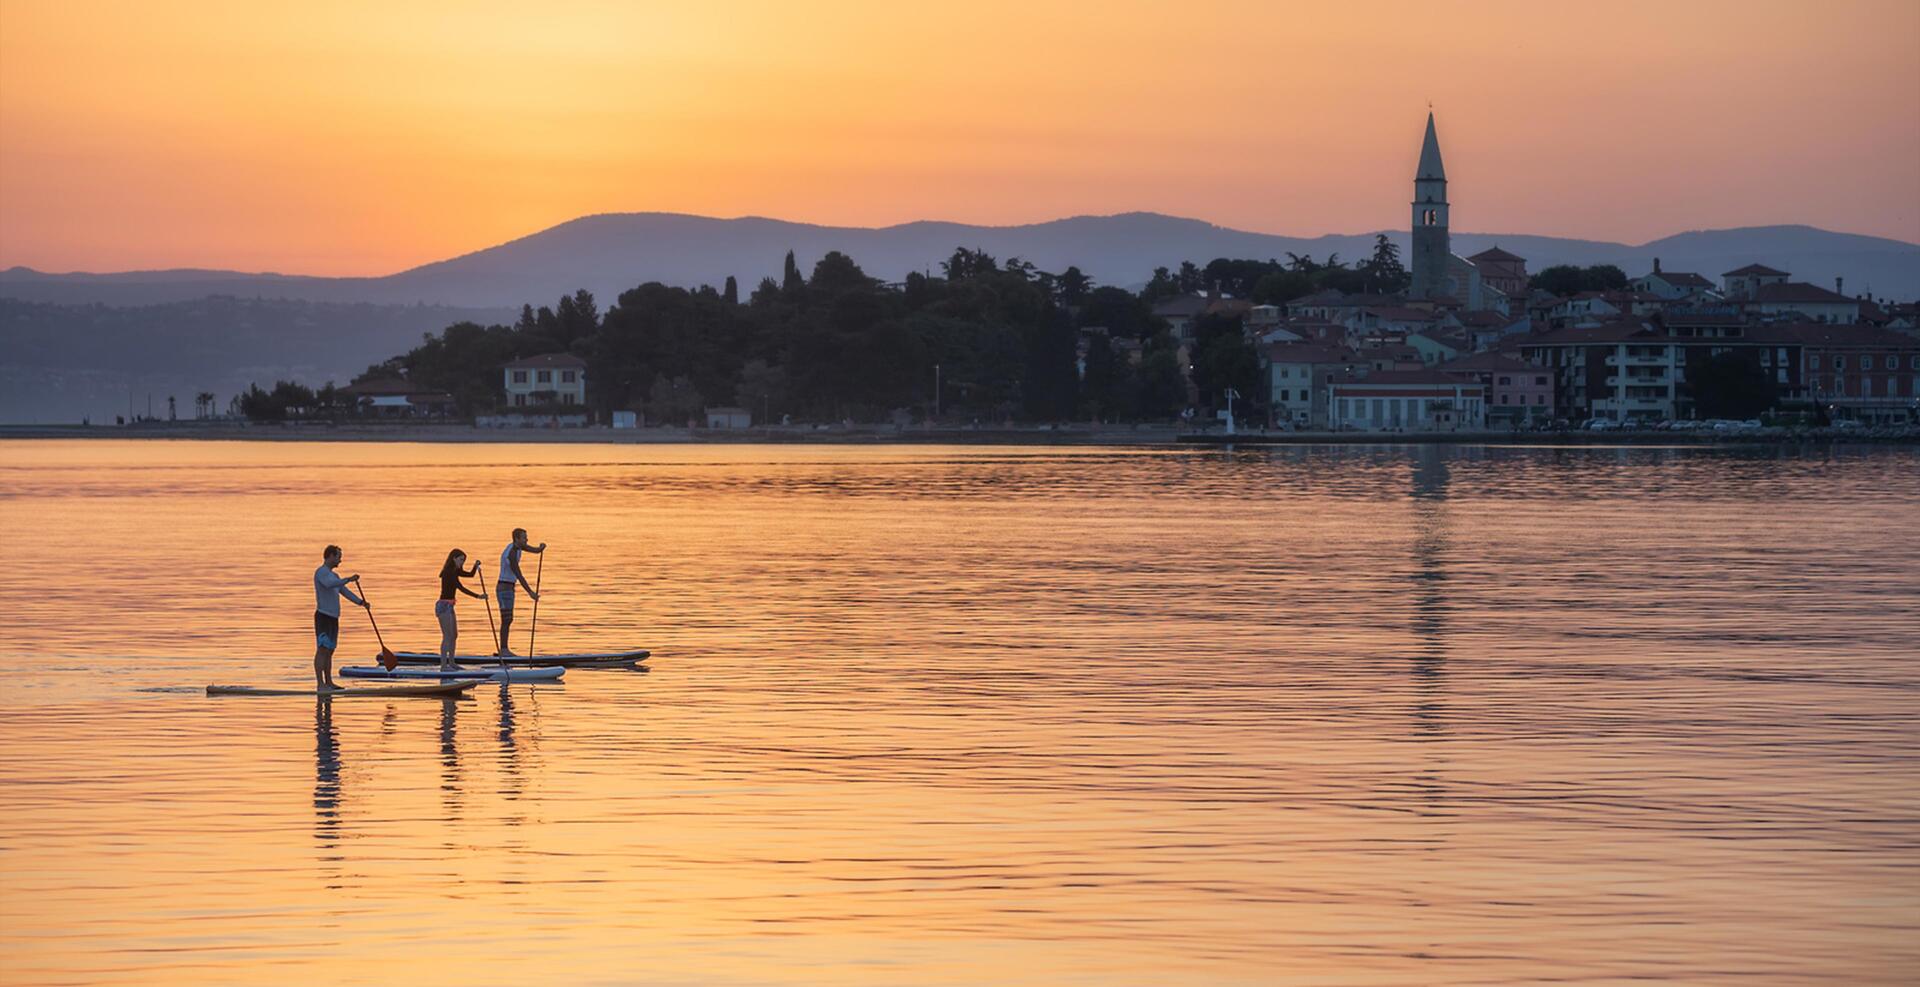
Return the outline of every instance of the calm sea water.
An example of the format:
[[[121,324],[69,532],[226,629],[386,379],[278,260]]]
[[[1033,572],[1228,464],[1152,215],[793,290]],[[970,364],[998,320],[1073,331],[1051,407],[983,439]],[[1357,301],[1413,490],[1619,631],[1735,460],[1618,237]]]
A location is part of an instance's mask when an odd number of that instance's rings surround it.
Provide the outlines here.
[[[1903,983],[1920,979],[1920,459],[1913,450],[1311,448],[1247,451],[99,442],[0,442],[0,980],[8,983],[1127,984]],[[465,700],[208,699],[206,683],[301,684],[311,655],[309,575],[325,542],[342,543],[394,647],[432,650],[437,566],[452,546],[492,564],[516,524],[546,542],[539,649],[653,648],[650,672],[570,672],[561,686],[484,686]],[[364,615],[349,607],[341,656],[363,664],[377,649]],[[462,626],[478,647],[486,613],[463,599]]]

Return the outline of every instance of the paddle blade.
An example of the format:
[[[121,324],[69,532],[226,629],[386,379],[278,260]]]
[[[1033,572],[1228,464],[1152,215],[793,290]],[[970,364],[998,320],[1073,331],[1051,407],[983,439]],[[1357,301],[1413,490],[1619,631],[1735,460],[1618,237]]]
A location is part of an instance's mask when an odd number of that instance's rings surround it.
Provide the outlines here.
[[[380,664],[386,669],[391,671],[396,669],[398,663],[396,654],[383,646],[380,653],[379,658]]]

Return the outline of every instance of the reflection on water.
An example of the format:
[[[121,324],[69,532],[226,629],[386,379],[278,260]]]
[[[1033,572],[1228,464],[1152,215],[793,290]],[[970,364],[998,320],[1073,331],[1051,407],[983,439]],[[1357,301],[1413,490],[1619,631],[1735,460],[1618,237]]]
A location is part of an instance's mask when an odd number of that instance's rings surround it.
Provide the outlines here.
[[[1442,740],[1446,731],[1445,674],[1448,607],[1446,596],[1446,561],[1449,550],[1447,503],[1449,476],[1447,457],[1453,453],[1434,445],[1414,448],[1409,506],[1413,514],[1411,625],[1414,651],[1411,661],[1414,706],[1412,740],[1425,741]],[[1445,752],[1428,743],[1420,749],[1421,767],[1412,784],[1426,799],[1421,814],[1427,816],[1447,816],[1444,764]]]
[[[1911,450],[1316,447],[1240,450],[687,447],[99,442],[0,444],[0,504],[32,549],[10,553],[0,606],[0,980],[9,983],[456,983],[1059,984],[1901,983],[1919,979],[1920,683],[1920,459]],[[650,673],[570,671],[561,685],[483,685],[464,699],[329,699],[283,699],[208,699],[197,685],[310,681],[309,581],[321,545],[339,542],[373,590],[390,645],[432,651],[438,566],[453,545],[487,559],[518,525],[547,543],[539,650],[653,647]],[[364,621],[344,626],[340,661],[364,664],[377,648]]]
[[[336,848],[340,836],[341,761],[338,736],[332,721],[332,699],[322,696],[315,699],[314,720],[315,751],[314,755],[315,777],[313,796],[315,837],[323,848]]]

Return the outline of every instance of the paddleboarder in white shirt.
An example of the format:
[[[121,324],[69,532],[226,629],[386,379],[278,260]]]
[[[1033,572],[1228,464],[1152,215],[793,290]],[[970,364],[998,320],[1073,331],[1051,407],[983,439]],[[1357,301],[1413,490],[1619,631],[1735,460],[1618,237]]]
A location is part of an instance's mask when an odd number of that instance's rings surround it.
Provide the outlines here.
[[[525,580],[520,568],[521,555],[525,552],[542,553],[547,546],[544,542],[536,546],[528,544],[528,536],[525,528],[515,528],[512,533],[512,541],[501,553],[496,585],[496,596],[501,614],[500,637],[497,657],[514,657],[509,645],[509,629],[512,623],[516,584],[527,592],[529,599],[538,600],[538,594]]]
[[[332,657],[339,641],[339,600],[342,595],[355,604],[366,608],[366,602],[346,587],[361,580],[359,574],[342,578],[333,572],[343,560],[343,551],[336,545],[327,545],[323,552],[323,565],[315,570],[313,580],[316,597],[314,620],[316,643],[314,665],[317,687],[320,691],[338,691],[339,687],[332,680]]]

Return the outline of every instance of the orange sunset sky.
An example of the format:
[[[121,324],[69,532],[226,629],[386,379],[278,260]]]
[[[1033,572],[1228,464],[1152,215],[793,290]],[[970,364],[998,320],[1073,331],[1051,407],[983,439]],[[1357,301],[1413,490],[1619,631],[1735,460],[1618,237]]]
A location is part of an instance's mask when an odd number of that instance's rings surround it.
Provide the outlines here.
[[[0,0],[0,263],[60,271],[201,266],[321,274],[381,274],[489,246],[586,213],[658,210],[873,226],[925,218],[999,224],[1147,209],[1263,232],[1303,235],[1402,227],[1427,101],[1436,105],[1458,231],[1539,233],[1638,242],[1689,229],[1793,222],[1920,242],[1920,1],[1869,0],[1601,3],[901,3],[723,2],[703,3],[138,3]]]

